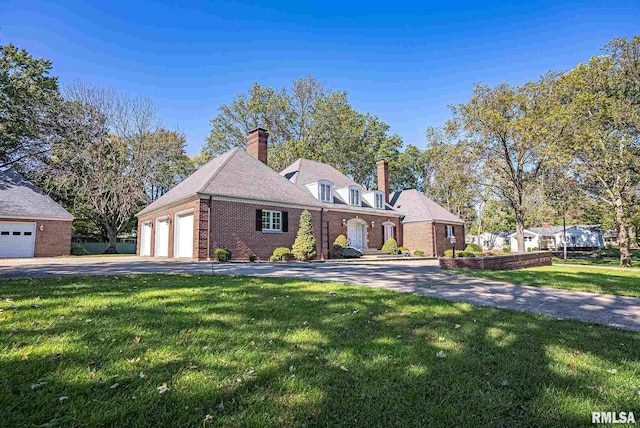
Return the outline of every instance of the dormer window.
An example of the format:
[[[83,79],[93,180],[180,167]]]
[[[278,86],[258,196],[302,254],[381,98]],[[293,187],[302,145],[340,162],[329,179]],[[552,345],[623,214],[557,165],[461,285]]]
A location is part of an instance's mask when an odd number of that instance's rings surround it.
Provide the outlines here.
[[[376,192],[375,195],[375,208],[378,209],[384,209],[384,194],[382,193]]]
[[[319,182],[318,185],[318,190],[319,200],[323,202],[333,202],[333,187],[331,183],[329,182]]]
[[[350,187],[349,190],[349,204],[355,206],[361,206],[360,190],[356,188]]]

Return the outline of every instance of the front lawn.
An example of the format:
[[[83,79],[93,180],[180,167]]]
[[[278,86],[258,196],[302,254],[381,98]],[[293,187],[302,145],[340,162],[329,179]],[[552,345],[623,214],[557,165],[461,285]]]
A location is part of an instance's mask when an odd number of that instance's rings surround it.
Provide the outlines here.
[[[487,271],[456,269],[450,270],[461,274],[508,282],[521,285],[556,288],[605,294],[611,294],[640,297],[640,269],[630,269],[598,267],[591,267],[579,265],[573,266],[558,266],[554,265],[509,271]]]
[[[640,334],[500,309],[478,307],[371,288],[290,280],[242,277],[157,275],[152,276],[0,281],[0,349],[0,402],[2,426],[235,427],[268,426],[305,427],[478,426],[584,426],[590,423],[591,411],[633,411],[640,417]]]
[[[609,248],[607,249],[597,250],[589,252],[581,252],[581,257],[573,257],[573,252],[569,251],[569,258],[565,259],[558,257],[554,257],[553,262],[567,264],[590,265],[620,266],[620,250],[617,248]],[[640,250],[630,249],[632,262],[634,265],[640,258]]]

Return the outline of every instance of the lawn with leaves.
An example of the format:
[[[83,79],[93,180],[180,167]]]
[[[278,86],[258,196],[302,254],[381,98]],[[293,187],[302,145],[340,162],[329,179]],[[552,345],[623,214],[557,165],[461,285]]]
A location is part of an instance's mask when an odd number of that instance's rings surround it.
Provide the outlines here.
[[[104,277],[0,281],[0,402],[2,426],[234,427],[269,426],[305,427],[478,426],[584,426],[590,423],[591,411],[635,411],[640,417],[640,334],[500,309],[478,307],[371,288],[281,279],[239,277],[159,275],[130,277]]]
[[[598,267],[592,267],[579,265],[573,266],[560,266],[555,265],[508,271],[487,271],[456,269],[450,270],[468,276],[473,276],[512,283],[520,285],[555,288],[604,294],[612,294],[626,296],[640,297],[640,269],[633,269]]]

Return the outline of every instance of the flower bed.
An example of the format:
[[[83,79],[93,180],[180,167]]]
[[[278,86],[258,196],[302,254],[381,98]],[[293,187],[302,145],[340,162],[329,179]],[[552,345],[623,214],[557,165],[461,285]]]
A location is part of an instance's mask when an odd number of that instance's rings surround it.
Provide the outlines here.
[[[483,270],[512,270],[538,266],[548,266],[552,264],[552,253],[544,251],[523,253],[515,253],[496,256],[454,258],[450,257],[442,257],[439,259],[441,268],[457,268]]]

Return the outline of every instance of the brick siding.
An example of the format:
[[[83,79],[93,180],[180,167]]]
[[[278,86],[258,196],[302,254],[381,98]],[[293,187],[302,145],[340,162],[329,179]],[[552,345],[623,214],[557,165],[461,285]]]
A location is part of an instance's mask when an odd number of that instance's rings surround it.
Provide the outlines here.
[[[512,270],[538,266],[550,266],[552,263],[552,253],[544,251],[540,252],[517,254],[502,256],[473,257],[457,258],[440,258],[440,266],[450,268],[458,268],[484,270]]]
[[[356,214],[352,212],[339,212],[331,211],[324,213],[324,223],[323,225],[326,237],[327,223],[328,221],[328,236],[329,234],[328,244],[330,248],[335,240],[339,235],[343,235],[347,238],[347,226],[342,226],[342,219],[348,221],[354,218],[358,218],[366,222],[367,238],[367,248],[372,249],[380,249],[384,243],[383,223],[389,221],[393,223],[395,228],[395,235],[399,246],[401,246],[403,236],[401,230],[399,230],[399,217],[394,217],[381,215],[361,214]],[[371,224],[372,220],[374,223],[373,228]]]
[[[403,239],[404,245],[412,251],[419,250],[424,251],[426,256],[444,256],[444,251],[453,248],[449,240],[446,236],[446,223],[420,222],[411,222],[403,224]],[[465,239],[464,226],[457,224],[453,225],[456,239],[455,249],[461,251],[465,249]],[[434,243],[434,230],[436,239]],[[434,248],[437,247],[437,252]]]
[[[72,224],[72,220],[41,220],[10,218],[0,218],[0,222],[17,222],[36,223],[34,257],[52,257],[70,255],[71,248]]]

